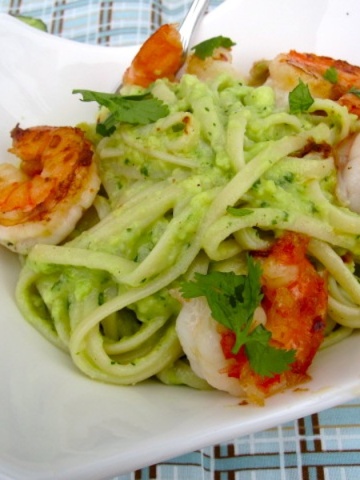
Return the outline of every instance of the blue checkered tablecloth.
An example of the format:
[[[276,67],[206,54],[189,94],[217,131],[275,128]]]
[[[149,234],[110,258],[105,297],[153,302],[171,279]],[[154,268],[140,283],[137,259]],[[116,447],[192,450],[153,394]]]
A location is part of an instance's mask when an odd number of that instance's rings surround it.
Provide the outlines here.
[[[259,433],[235,439],[227,443],[213,446],[126,474],[119,476],[113,480],[148,480],[152,479],[211,480],[360,480],[360,399]],[[137,44],[141,43],[162,23],[181,21],[190,5],[192,0],[0,0],[0,12],[25,15],[42,19],[50,33],[80,42],[115,46]],[[224,0],[210,0],[210,10],[219,5]]]
[[[191,0],[0,0],[0,11],[5,12],[24,15],[42,19],[47,26],[48,32],[74,40],[87,43],[115,46],[140,44],[155,30],[163,23],[171,23],[179,21],[184,17],[187,10],[191,4]],[[211,9],[221,4],[223,0],[213,0],[209,3]]]
[[[153,479],[162,480],[279,480],[360,480],[360,400],[359,400],[258,433],[235,439],[230,442],[206,448],[141,470],[117,477],[113,480],[148,480]]]

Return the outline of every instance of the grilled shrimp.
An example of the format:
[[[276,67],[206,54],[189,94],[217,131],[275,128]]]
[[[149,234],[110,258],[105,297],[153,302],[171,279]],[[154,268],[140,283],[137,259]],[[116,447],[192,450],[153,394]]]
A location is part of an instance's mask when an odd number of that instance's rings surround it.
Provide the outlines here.
[[[360,116],[360,100],[359,95],[351,92],[358,92],[360,88],[360,67],[352,65],[345,61],[333,59],[329,57],[312,54],[300,53],[292,50],[287,54],[281,54],[269,63],[270,84],[279,92],[288,92],[295,88],[300,78],[308,85],[312,95],[316,97],[331,99],[346,107],[350,113]],[[335,155],[337,159],[337,196],[341,203],[356,212],[360,214],[360,197],[358,189],[358,184],[360,177],[360,135],[353,135],[343,141],[335,150]]]
[[[342,141],[337,148],[335,154],[337,169],[337,185],[336,190],[337,196],[341,203],[353,211],[360,214],[360,197],[359,193],[360,171],[360,133],[354,134]]]
[[[300,53],[291,49],[290,53],[277,55],[268,65],[269,71],[269,82],[274,89],[281,92],[288,92],[294,89],[299,82],[299,78],[308,85],[311,93],[314,97],[327,98],[334,100],[347,107],[351,113],[360,114],[360,100],[358,96],[351,92],[351,89],[360,89],[360,67],[352,65],[346,61],[333,59],[329,57],[306,53]]]
[[[0,164],[0,243],[17,253],[26,254],[35,243],[55,244],[61,242],[73,229],[83,213],[92,203],[100,186],[100,181],[93,155],[92,146],[79,128],[42,126],[25,129],[16,126],[12,131],[13,146],[9,150],[22,160],[19,169],[11,164]]]
[[[235,334],[225,327],[217,323],[212,317],[205,299],[201,298],[185,302],[177,321],[177,329],[180,341],[192,367],[197,375],[203,378],[212,386],[236,396],[246,397],[252,403],[263,404],[265,398],[277,392],[296,385],[309,379],[307,371],[323,339],[327,306],[327,291],[325,282],[306,257],[308,239],[301,235],[288,232],[275,242],[270,251],[258,258],[262,265],[262,288],[264,296],[261,306],[256,309],[254,319],[255,324],[262,323],[272,334],[271,345],[286,350],[295,350],[295,359],[289,370],[271,377],[262,377],[252,370],[243,346],[236,355],[232,351],[235,341]]]
[[[185,59],[181,39],[179,32],[173,24],[165,24],[146,40],[133,60],[130,66],[125,72],[123,79],[123,85],[135,85],[146,87],[159,78],[167,78],[173,82],[176,78],[177,74],[183,65]],[[220,47],[215,49],[212,55],[203,60],[194,54],[189,54],[186,60],[185,67],[185,72],[196,76],[204,81],[215,77],[226,70],[230,70],[233,76],[240,76],[236,72],[232,65],[231,48]]]
[[[228,72],[235,78],[240,78],[240,75],[233,66],[232,59],[231,48],[219,47],[213,50],[212,55],[203,59],[194,54],[190,54],[187,59],[185,66],[186,73],[188,73],[197,76],[200,80],[205,81],[211,80],[223,73]]]
[[[126,71],[123,77],[123,81],[124,85],[136,85],[146,87],[159,78],[167,78],[174,81],[176,74],[183,64],[183,48],[179,32],[173,24],[165,24],[146,40],[133,60],[130,66]]]

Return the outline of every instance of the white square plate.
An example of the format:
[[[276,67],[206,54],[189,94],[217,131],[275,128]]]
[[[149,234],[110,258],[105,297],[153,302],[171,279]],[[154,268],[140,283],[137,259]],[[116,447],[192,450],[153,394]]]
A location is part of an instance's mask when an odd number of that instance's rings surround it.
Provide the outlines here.
[[[313,380],[300,391],[290,391],[270,399],[264,408],[238,405],[238,400],[220,392],[202,392],[180,387],[168,387],[151,381],[134,387],[121,387],[97,383],[85,377],[73,367],[69,358],[46,341],[21,318],[14,302],[14,290],[19,268],[17,257],[0,249],[1,334],[0,339],[0,478],[15,480],[99,480],[137,469],[200,448],[271,427],[347,401],[360,395],[360,338],[358,334],[318,354],[310,370]],[[56,125],[74,124],[94,117],[95,106],[81,102],[71,93],[74,88],[113,91],[138,48],[111,48],[91,46],[60,39],[35,30],[5,15],[0,15],[0,141],[1,161],[9,160],[10,131],[18,122],[23,127],[45,124]],[[229,0],[205,18],[194,41],[221,34],[231,37],[237,44],[234,50],[234,61],[242,71],[247,72],[253,60],[271,57],[290,48],[334,56],[360,65],[359,33],[360,13],[356,0]]]

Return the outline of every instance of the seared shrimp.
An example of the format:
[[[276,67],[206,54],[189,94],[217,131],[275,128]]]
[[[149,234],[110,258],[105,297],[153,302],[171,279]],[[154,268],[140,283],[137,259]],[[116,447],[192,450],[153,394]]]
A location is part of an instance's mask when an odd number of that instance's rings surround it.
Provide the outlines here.
[[[268,64],[270,78],[269,82],[281,96],[281,92],[288,92],[295,88],[300,78],[308,85],[313,97],[327,98],[336,101],[347,108],[349,112],[360,116],[360,97],[351,90],[360,91],[360,67],[352,65],[345,61],[333,59],[329,57],[297,52],[293,50],[286,54],[280,54]],[[337,159],[337,195],[340,202],[355,212],[360,213],[360,197],[358,189],[358,183],[360,179],[360,135],[354,135],[344,141],[336,148],[335,155]]]
[[[227,72],[231,74],[234,77],[240,78],[240,74],[233,68],[232,59],[231,48],[219,47],[214,50],[212,55],[203,59],[194,54],[190,54],[186,61],[185,68],[187,73],[197,76],[201,81],[207,81],[216,78],[219,74]]]
[[[338,199],[346,206],[353,211],[360,214],[360,197],[359,193],[360,171],[360,134],[358,133],[347,138],[338,145],[335,154],[337,169],[337,187],[336,191]]]
[[[221,336],[219,330],[219,324],[212,318],[210,310],[205,298],[201,297],[190,300],[184,302],[180,313],[177,319],[176,327],[178,336],[183,349],[190,363],[192,369],[197,376],[206,380],[210,385],[219,390],[225,391],[235,396],[242,396],[244,392],[239,381],[237,379],[229,377],[226,373],[229,363],[225,357],[221,347]]]
[[[360,89],[360,67],[352,65],[346,61],[333,59],[329,57],[306,53],[302,53],[292,50],[286,54],[280,54],[268,64],[270,79],[270,83],[276,90],[288,92],[294,89],[297,85],[300,78],[308,85],[311,93],[314,97],[327,98],[337,101],[345,106],[353,113],[360,115],[360,101],[359,97],[351,92],[351,89]]]
[[[25,129],[16,126],[12,131],[13,146],[9,150],[21,159],[20,169],[11,164],[0,164],[0,243],[17,253],[26,254],[35,243],[56,244],[63,240],[74,228],[84,210],[90,207],[100,186],[100,182],[93,156],[92,146],[80,129],[69,127],[36,127]]]
[[[176,78],[177,74],[183,65],[185,59],[180,34],[174,24],[165,24],[158,29],[153,35],[148,38],[142,46],[123,76],[123,85],[135,85],[146,87],[159,78],[167,78],[173,82]],[[220,47],[215,49],[212,55],[203,60],[191,53],[186,59],[185,70],[186,73],[192,74],[205,81],[215,77],[227,70],[231,71],[232,75],[239,76],[232,65],[231,48]]]
[[[177,329],[180,341],[194,371],[211,385],[218,389],[226,391],[233,395],[246,397],[250,402],[263,404],[265,398],[274,393],[299,384],[309,379],[307,371],[323,339],[327,306],[327,291],[324,279],[319,275],[306,256],[308,238],[294,233],[285,233],[273,246],[266,256],[259,257],[263,269],[262,286],[264,297],[262,304],[255,312],[254,322],[263,324],[272,333],[271,345],[286,350],[295,350],[295,359],[289,370],[271,377],[262,377],[252,370],[243,346],[237,354],[232,353],[236,335],[213,319],[205,299],[201,298],[185,302],[177,321]]]
[[[126,71],[123,77],[123,81],[124,85],[136,85],[146,87],[159,78],[167,78],[174,81],[176,74],[183,64],[183,48],[179,32],[173,24],[165,24],[158,29],[155,33],[146,40],[133,60],[130,66]]]

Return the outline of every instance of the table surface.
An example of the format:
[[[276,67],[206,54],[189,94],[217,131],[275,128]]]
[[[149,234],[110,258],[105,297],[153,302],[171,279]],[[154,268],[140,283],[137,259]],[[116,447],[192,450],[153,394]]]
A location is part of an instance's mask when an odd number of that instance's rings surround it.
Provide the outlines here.
[[[258,433],[235,439],[229,442],[205,448],[143,469],[118,476],[115,480],[165,479],[246,480],[360,480],[360,399],[346,404]],[[181,21],[191,1],[185,0],[82,0],[0,0],[0,12],[25,15],[43,19],[49,33],[81,42],[113,46],[138,44],[143,42],[157,27],[164,23]],[[210,9],[216,8],[223,0],[211,0]]]

